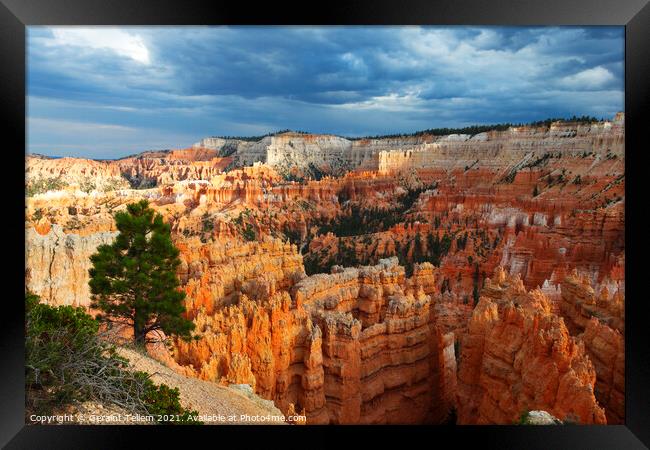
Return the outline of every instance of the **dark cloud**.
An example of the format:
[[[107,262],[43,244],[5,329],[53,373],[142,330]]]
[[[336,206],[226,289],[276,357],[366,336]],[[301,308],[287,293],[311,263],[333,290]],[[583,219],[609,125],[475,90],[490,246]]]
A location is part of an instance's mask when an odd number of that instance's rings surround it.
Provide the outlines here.
[[[28,28],[28,117],[33,121],[27,132],[29,149],[43,153],[116,157],[156,145],[164,147],[184,147],[206,135],[257,134],[284,128],[349,135],[407,132],[424,128],[503,122],[521,122],[551,117],[587,114],[606,118],[623,109],[624,29],[620,27],[294,27],[270,27]]]

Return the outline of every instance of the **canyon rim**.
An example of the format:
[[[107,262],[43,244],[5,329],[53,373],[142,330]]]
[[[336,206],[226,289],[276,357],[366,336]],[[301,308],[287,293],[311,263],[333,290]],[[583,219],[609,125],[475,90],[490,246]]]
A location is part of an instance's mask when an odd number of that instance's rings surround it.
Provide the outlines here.
[[[616,100],[598,110],[593,95],[601,95],[603,106],[616,89],[616,52],[588,67],[589,57],[557,56],[558,62],[547,60],[551,87],[543,100],[529,98],[536,120],[525,114],[511,92],[485,102],[514,109],[521,119],[484,111],[435,129],[401,118],[421,114],[434,126],[445,107],[465,115],[466,109],[485,108],[476,98],[493,98],[484,92],[486,82],[502,93],[502,69],[494,70],[488,59],[501,47],[517,69],[526,74],[525,53],[540,48],[545,30],[464,30],[462,34],[405,27],[401,51],[368,30],[355,47],[349,40],[336,41],[318,27],[305,34],[305,45],[315,49],[318,42],[348,43],[337,53],[337,70],[319,65],[314,82],[296,81],[291,60],[278,64],[289,44],[272,34],[267,59],[236,59],[236,54],[208,40],[235,60],[228,67],[164,66],[157,64],[166,54],[151,44],[152,36],[117,28],[114,35],[80,34],[65,28],[33,32],[34,59],[49,45],[68,58],[115,59],[117,78],[128,88],[106,85],[104,75],[95,75],[72,88],[68,82],[42,79],[51,69],[44,61],[34,62],[31,101],[41,116],[32,118],[32,150],[25,156],[25,288],[47,304],[80,306],[94,316],[89,285],[90,256],[117,237],[114,214],[145,198],[170,227],[181,262],[176,274],[185,293],[185,318],[193,321],[198,338],[189,342],[169,336],[168,344],[147,346],[147,357],[177,378],[233,390],[265,411],[300,417],[308,424],[513,424],[513,423],[623,424],[625,418],[625,116]],[[123,111],[127,115],[141,106],[97,102],[93,107],[83,102],[99,86],[124,100],[133,93],[162,88],[144,108],[189,128],[196,114],[211,114],[212,100],[224,101],[260,70],[259,90],[233,101],[232,120],[246,110],[246,121],[278,120],[258,133],[232,132],[210,137],[206,134],[173,149],[148,150],[138,132],[147,127],[98,123],[110,117],[105,111]],[[465,55],[484,72],[488,81],[449,87],[443,70],[433,75],[420,73],[417,57],[427,56],[441,64],[460,64]],[[191,94],[165,91],[168,78],[191,72],[192,86],[213,82],[211,90]],[[373,78],[384,56],[414,72],[397,71],[386,80]],[[140,151],[108,157],[91,148],[117,148],[134,135]],[[62,95],[74,93],[64,120],[44,117],[62,107]],[[357,119],[366,131],[370,120],[383,124],[385,132],[349,132]],[[312,131],[321,123],[333,132],[290,131],[309,124],[298,116],[313,116]],[[41,142],[48,136],[59,140],[66,130],[91,141]],[[163,129],[156,142],[169,141],[169,147],[186,137]],[[526,90],[542,80],[526,81],[515,72],[513,89]],[[563,46],[576,30],[549,31]],[[228,43],[248,30],[226,30],[219,37]],[[452,89],[455,93],[440,94],[443,101],[421,83],[432,78],[431,90]],[[350,75],[338,88],[328,85],[334,76]],[[327,114],[303,106],[312,102],[327,105]],[[89,115],[91,123],[70,114],[101,108]],[[456,91],[457,87],[480,93],[473,100]],[[557,114],[546,113],[548,103],[557,102]],[[408,66],[402,59],[407,48],[414,63]],[[89,157],[65,148],[89,149]],[[345,118],[328,122],[333,110]],[[441,110],[423,110],[428,100]],[[275,94],[282,107],[268,106]],[[256,98],[263,112],[247,103]],[[565,99],[558,92],[580,93]],[[370,55],[368,48],[389,49]],[[516,39],[531,38],[529,46]]]

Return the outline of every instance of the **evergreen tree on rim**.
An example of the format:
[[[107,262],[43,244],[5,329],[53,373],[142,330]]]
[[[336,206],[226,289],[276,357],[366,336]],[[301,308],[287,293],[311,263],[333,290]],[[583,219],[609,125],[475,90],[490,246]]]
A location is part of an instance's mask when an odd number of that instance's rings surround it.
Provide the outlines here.
[[[139,202],[127,205],[127,211],[115,214],[116,227],[120,232],[112,244],[99,246],[96,253],[90,257],[93,267],[89,270],[90,278],[89,284],[92,296],[91,307],[101,311],[97,318],[105,322],[128,324],[133,327],[135,343],[139,345],[155,341],[150,334],[159,330],[168,335],[175,335],[188,340],[195,325],[183,317],[186,310],[183,301],[186,294],[180,290],[176,270],[180,263],[179,252],[171,241],[169,225],[163,222],[163,217],[150,208],[146,199]]]

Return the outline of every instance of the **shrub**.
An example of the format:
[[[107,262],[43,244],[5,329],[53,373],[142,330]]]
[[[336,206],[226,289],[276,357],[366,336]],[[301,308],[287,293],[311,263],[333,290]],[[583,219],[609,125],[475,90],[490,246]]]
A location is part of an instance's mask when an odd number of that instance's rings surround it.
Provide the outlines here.
[[[26,320],[25,324],[26,342],[26,361],[25,365],[26,401],[27,409],[36,409],[40,412],[49,412],[53,407],[63,405],[75,400],[94,398],[105,400],[111,396],[113,377],[125,363],[123,359],[117,358],[108,345],[97,339],[98,323],[81,309],[70,306],[53,307],[39,303],[39,297],[26,293]],[[101,382],[97,383],[97,374],[101,374]]]
[[[246,227],[242,233],[243,236],[245,240],[250,241],[254,241],[256,237],[255,234],[252,224],[248,223],[247,225],[246,223]]]
[[[34,213],[32,216],[32,221],[38,222],[43,216],[43,212],[42,208],[38,208]]]
[[[141,371],[133,372],[133,377],[128,380],[128,388],[132,395],[136,396],[142,399],[148,414],[152,415],[156,418],[160,417],[160,422],[168,424],[203,424],[196,419],[198,412],[187,410],[181,406],[178,388],[171,388],[164,384],[157,385],[152,382],[148,373]]]
[[[117,190],[118,189],[124,187],[123,184],[124,184],[122,180],[117,178],[113,178],[106,182],[103,189],[105,192]]]
[[[30,180],[26,188],[26,195],[30,197],[53,190],[53,191],[60,190],[69,185],[63,180],[59,178],[38,178],[36,179]]]
[[[70,378],[70,374],[65,372],[66,367],[62,365],[68,351],[78,352],[84,348],[87,341],[97,334],[99,324],[81,309],[70,306],[60,306],[56,308],[40,303],[38,296],[27,293],[26,298],[26,354],[27,358],[26,371],[26,382],[30,384],[47,384],[53,377]]]
[[[208,233],[212,232],[214,228],[214,224],[209,214],[207,212],[203,215],[202,220],[202,229],[204,233]]]
[[[500,183],[504,183],[508,184],[513,183],[518,171],[516,170],[518,169],[513,169],[507,174],[503,177],[501,178]]]
[[[318,167],[313,163],[310,162],[308,166],[308,173],[311,179],[320,180],[325,176],[325,172],[324,172]]]
[[[86,178],[80,184],[79,188],[82,192],[89,193],[96,189],[97,188],[95,183],[94,183],[92,179]]]
[[[54,307],[40,303],[38,296],[28,293],[25,299],[26,311],[25,322],[26,344],[25,376],[26,390],[26,413],[49,414],[55,410],[73,402],[91,400],[118,405],[130,412],[144,414],[172,416],[170,423],[200,423],[195,421],[196,411],[186,411],[180,404],[178,389],[172,389],[163,384],[155,385],[146,373],[127,370],[128,361],[118,355],[114,346],[100,338],[98,323],[80,307],[64,306]]]
[[[524,410],[520,415],[519,419],[513,424],[518,425],[525,425],[529,424],[528,420],[529,410]]]
[[[284,230],[283,228],[283,233],[286,239],[288,239],[291,243],[300,245],[301,243],[301,236],[300,231],[295,230],[291,230],[288,225],[285,225]]]

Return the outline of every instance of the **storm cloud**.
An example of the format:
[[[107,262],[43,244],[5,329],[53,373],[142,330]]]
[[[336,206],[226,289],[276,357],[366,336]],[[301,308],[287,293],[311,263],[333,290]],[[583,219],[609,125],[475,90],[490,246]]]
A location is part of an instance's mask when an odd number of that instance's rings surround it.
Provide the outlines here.
[[[454,127],[505,122],[525,122],[547,118],[586,115],[607,118],[624,109],[624,29],[620,27],[379,27],[375,26],[277,27],[28,27],[27,47],[28,152],[98,158],[115,158],[143,150],[186,147],[209,135],[257,135],[284,129],[357,136],[410,132],[433,127]]]

